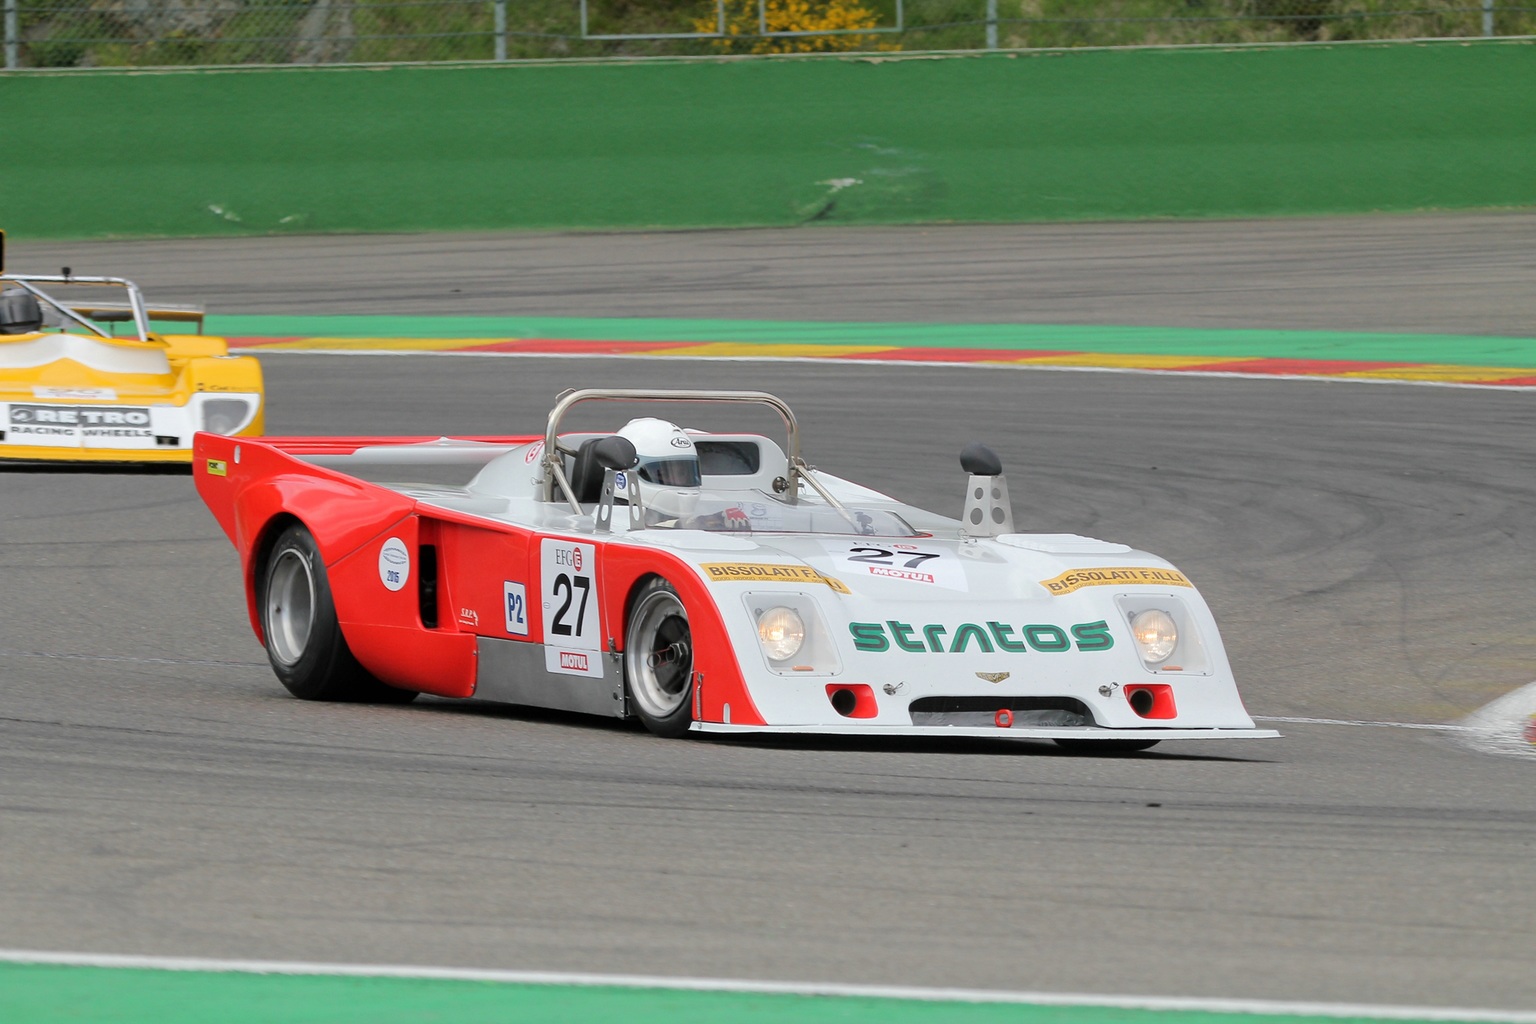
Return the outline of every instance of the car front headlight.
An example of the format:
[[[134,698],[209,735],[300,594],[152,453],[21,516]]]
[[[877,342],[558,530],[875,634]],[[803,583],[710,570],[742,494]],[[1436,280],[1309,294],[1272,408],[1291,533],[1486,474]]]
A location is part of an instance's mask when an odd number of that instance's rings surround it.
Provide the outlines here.
[[[1147,609],[1134,614],[1131,619],[1131,630],[1144,662],[1150,665],[1161,664],[1173,654],[1178,644],[1178,631],[1172,616],[1160,609]]]
[[[758,618],[757,627],[759,639],[768,658],[775,662],[785,661],[799,652],[805,640],[806,632],[804,621],[794,609],[782,606],[767,608]]]
[[[248,399],[240,398],[221,397],[206,399],[201,406],[202,429],[208,432],[225,435],[234,434],[249,422],[254,412],[254,403]]]

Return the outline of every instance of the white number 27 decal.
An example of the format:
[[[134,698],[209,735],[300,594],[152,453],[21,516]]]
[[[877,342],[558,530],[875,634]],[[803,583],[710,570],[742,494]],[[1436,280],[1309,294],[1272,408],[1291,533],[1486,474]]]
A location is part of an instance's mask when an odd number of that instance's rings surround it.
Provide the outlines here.
[[[545,538],[541,544],[540,592],[546,645],[589,650],[601,650],[601,629],[595,570],[595,545]]]

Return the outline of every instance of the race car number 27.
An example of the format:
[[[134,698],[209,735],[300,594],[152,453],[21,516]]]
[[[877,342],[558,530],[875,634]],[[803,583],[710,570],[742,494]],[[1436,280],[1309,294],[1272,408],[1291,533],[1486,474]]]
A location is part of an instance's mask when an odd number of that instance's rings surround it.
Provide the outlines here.
[[[910,543],[891,541],[847,546],[829,543],[826,548],[833,559],[835,573],[856,577],[867,576],[921,584],[962,591],[967,589],[965,573],[957,560],[937,550],[928,550]]]
[[[541,544],[541,596],[546,644],[589,650],[600,650],[600,628],[595,579],[595,549],[593,545],[546,539]]]

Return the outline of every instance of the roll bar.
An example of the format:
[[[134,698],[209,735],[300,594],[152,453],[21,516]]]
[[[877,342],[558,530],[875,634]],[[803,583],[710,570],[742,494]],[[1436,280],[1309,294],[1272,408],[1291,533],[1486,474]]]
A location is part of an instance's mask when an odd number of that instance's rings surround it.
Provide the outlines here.
[[[137,286],[127,279],[114,277],[78,276],[69,273],[67,269],[61,275],[0,274],[0,283],[16,284],[75,324],[102,338],[110,337],[86,317],[93,312],[124,312],[133,320],[140,341],[150,341],[150,333],[148,309]],[[68,302],[56,299],[37,286],[41,284],[90,285],[122,287],[127,291],[128,303],[106,303]],[[191,307],[178,307],[176,312],[185,314],[177,319],[195,319],[201,326],[202,312]]]
[[[788,467],[786,499],[791,504],[797,503],[800,481],[804,481],[834,508],[844,512],[843,507],[814,476],[801,457],[798,425],[793,412],[783,400],[769,393],[757,391],[665,390],[631,389],[580,389],[563,392],[550,413],[544,438],[543,464],[550,478],[578,515],[582,511],[565,473],[557,443],[558,428],[566,413],[578,403],[592,401],[611,401],[631,403],[660,402],[680,402],[750,404],[766,406],[779,413],[786,426]]]

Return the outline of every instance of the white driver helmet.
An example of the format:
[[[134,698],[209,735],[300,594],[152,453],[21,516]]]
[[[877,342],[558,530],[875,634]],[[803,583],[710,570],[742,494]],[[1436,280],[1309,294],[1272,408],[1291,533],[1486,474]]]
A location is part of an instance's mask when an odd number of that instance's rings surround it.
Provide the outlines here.
[[[656,418],[646,417],[631,420],[616,433],[632,443],[638,456],[636,467],[618,475],[615,491],[616,498],[628,501],[633,493],[630,476],[638,476],[641,504],[665,516],[678,517],[693,515],[700,495],[701,477],[699,458],[692,439],[676,424]]]

